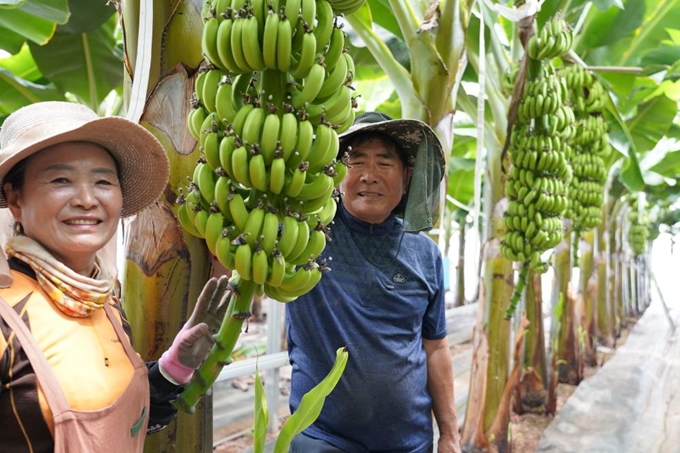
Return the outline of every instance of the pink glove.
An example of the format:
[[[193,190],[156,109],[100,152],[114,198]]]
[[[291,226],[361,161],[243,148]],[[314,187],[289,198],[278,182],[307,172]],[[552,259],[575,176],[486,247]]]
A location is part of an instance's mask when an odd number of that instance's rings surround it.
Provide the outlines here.
[[[184,384],[190,381],[194,372],[203,362],[208,355],[215,341],[212,336],[218,331],[227,308],[231,294],[228,287],[228,279],[225,275],[218,279],[212,278],[207,282],[198,298],[197,302],[191,316],[174,339],[170,348],[164,352],[159,360],[159,364],[162,372],[177,384]]]

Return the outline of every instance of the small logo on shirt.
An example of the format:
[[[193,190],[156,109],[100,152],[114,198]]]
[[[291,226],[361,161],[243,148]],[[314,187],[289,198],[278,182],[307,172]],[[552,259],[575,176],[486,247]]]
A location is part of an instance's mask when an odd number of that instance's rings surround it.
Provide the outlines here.
[[[407,280],[406,279],[401,273],[396,273],[392,278],[393,282],[398,283],[403,283]]]

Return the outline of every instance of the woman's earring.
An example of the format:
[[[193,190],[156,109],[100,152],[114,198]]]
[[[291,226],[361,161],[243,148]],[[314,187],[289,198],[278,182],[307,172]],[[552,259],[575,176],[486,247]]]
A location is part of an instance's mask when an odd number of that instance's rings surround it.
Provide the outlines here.
[[[24,233],[23,227],[21,223],[19,221],[15,221],[14,226],[14,235],[16,236],[23,235]]]

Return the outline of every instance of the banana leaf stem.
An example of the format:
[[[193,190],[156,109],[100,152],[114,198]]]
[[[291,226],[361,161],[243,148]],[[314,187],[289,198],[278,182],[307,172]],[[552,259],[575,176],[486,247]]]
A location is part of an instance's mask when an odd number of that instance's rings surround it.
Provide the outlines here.
[[[193,413],[196,405],[216,381],[223,367],[230,363],[233,350],[241,333],[243,323],[250,315],[250,306],[257,286],[254,282],[247,280],[240,280],[234,290],[230,303],[229,309],[218,332],[214,338],[216,342],[203,364],[196,370],[192,379],[185,387],[183,391],[173,403],[175,407],[188,413]]]
[[[578,230],[574,230],[574,237],[572,243],[572,255],[573,267],[578,268],[579,266],[579,245],[580,231]]]
[[[505,315],[505,319],[507,320],[511,319],[514,314],[517,305],[520,299],[526,285],[528,272],[530,264],[528,261],[525,261],[519,271],[518,280],[516,285],[507,310]]]

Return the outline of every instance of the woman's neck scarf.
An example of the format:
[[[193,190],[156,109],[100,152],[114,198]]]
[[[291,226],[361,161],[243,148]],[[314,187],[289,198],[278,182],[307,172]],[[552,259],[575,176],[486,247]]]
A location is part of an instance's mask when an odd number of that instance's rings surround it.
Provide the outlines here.
[[[87,317],[94,311],[102,308],[111,296],[114,288],[115,278],[108,272],[98,257],[95,260],[95,268],[91,277],[86,277],[75,272],[54,257],[38,243],[26,236],[20,235],[10,237],[6,246],[7,255],[18,259],[26,263],[35,271],[38,283],[62,312],[71,317]]]

